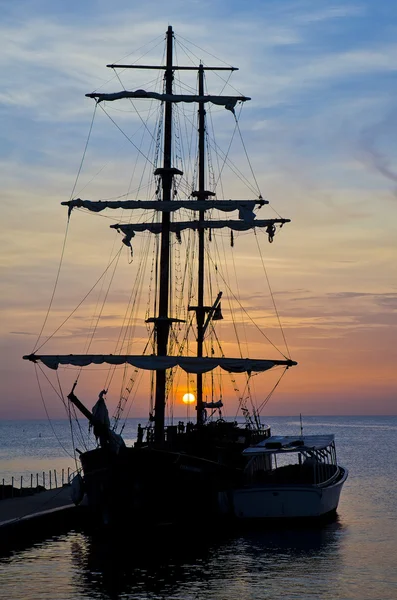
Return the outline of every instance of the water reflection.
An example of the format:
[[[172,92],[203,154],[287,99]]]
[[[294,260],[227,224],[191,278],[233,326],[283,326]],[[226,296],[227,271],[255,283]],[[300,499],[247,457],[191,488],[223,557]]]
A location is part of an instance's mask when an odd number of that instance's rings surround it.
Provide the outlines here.
[[[280,583],[288,579],[289,589],[293,580],[294,595],[302,591],[302,598],[310,588],[321,590],[323,599],[334,597],[329,592],[331,574],[337,572],[340,559],[340,538],[343,528],[337,519],[333,524],[320,528],[301,529],[286,529],[279,531],[246,531],[233,535],[222,533],[210,535],[208,531],[199,536],[170,529],[154,540],[137,535],[127,539],[121,535],[103,537],[94,535],[82,535],[74,537],[71,547],[71,559],[77,575],[75,582],[80,596],[106,599],[122,598],[210,598],[229,599],[262,598],[265,589],[271,598],[271,591],[280,590]]]
[[[142,532],[127,538],[120,535],[109,535],[105,537],[92,535],[76,538],[72,546],[72,561],[80,567],[79,590],[85,597],[95,592],[99,598],[116,598],[133,593],[133,598],[155,597],[178,597],[182,589],[188,589],[210,576],[217,577],[217,573],[211,573],[211,558],[217,555],[220,544],[216,539],[189,536],[168,528],[152,539],[149,533],[146,538]]]

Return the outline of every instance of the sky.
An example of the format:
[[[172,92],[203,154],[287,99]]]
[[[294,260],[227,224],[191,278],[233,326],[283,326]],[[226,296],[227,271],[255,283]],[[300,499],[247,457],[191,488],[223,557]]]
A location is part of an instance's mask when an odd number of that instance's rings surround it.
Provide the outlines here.
[[[392,3],[307,0],[259,0],[248,3],[222,0],[170,2],[119,0],[110,4],[102,1],[19,0],[1,3],[0,163],[2,187],[0,231],[0,342],[1,418],[42,418],[45,414],[33,366],[21,359],[33,346],[45,317],[57,274],[66,226],[66,213],[59,203],[71,197],[93,114],[93,102],[83,94],[107,85],[110,76],[104,65],[140,55],[139,49],[152,39],[160,44],[169,23],[184,38],[241,70],[232,79],[237,89],[252,98],[240,125],[262,193],[278,212],[292,221],[277,238],[269,253],[268,272],[291,355],[300,365],[288,372],[265,411],[270,415],[397,414],[397,270],[397,150],[395,140],[397,120],[397,7]],[[49,335],[98,277],[115,239],[102,224],[73,216],[58,289],[44,334]],[[119,176],[132,161],[126,159],[126,146],[104,127],[96,139],[99,158],[97,164],[90,148],[93,174],[111,148],[117,160],[102,179],[102,197],[124,193]],[[262,292],[248,266],[251,260],[248,252],[235,259],[247,271],[241,292],[253,314],[261,308]],[[73,353],[73,341],[86,334],[86,319],[81,317],[68,332],[53,339],[52,352]],[[46,407],[52,417],[63,417],[60,399],[50,398]],[[248,330],[249,344],[258,349],[261,342],[254,329]],[[98,391],[90,381],[82,391],[94,401]],[[136,415],[143,414],[143,405],[138,404]]]

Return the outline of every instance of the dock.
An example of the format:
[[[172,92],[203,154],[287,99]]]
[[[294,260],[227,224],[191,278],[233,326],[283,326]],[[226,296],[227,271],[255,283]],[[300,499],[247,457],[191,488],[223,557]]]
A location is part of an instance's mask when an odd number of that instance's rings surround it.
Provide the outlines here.
[[[35,533],[39,531],[48,530],[54,531],[60,527],[72,526],[74,518],[78,516],[79,508],[74,505],[71,500],[70,493],[71,489],[69,485],[63,486],[65,487],[45,491],[24,497],[11,498],[0,501],[0,541],[2,545],[12,542],[15,538]]]

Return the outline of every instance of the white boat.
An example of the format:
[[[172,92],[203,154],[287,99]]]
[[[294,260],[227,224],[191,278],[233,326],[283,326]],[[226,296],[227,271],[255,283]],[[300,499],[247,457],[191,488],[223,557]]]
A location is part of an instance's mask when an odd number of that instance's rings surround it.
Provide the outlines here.
[[[244,472],[245,477],[244,485],[235,489],[229,496],[229,503],[221,502],[237,519],[274,519],[317,518],[330,515],[336,511],[343,485],[349,473],[346,468],[338,465],[336,453],[334,435],[328,435],[273,436],[243,451],[243,455],[247,461]]]

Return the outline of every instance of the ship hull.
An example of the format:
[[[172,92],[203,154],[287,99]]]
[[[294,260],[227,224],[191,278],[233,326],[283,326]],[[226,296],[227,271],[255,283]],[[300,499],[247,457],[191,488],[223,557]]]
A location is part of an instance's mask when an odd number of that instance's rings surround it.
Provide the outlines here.
[[[239,481],[240,472],[215,462],[174,452],[129,448],[115,456],[107,456],[99,449],[83,454],[81,458],[83,467],[85,491],[89,506],[103,524],[112,524],[117,522],[128,514],[158,522],[171,521],[181,519],[204,506],[213,514],[218,513],[218,494],[224,490],[235,485]]]
[[[244,461],[241,452],[254,440],[267,438],[271,431],[267,428],[259,434],[250,430],[238,428],[229,423],[223,422],[215,426],[205,426],[198,436],[196,430],[189,434],[169,436],[169,447],[158,448],[154,445],[137,445],[129,448],[123,446],[117,454],[106,448],[99,448],[80,454],[84,477],[84,488],[89,507],[97,520],[104,524],[114,524],[125,519],[125,515],[134,515],[135,522],[141,518],[147,522],[173,522],[203,511],[217,519],[223,512],[219,502],[220,496],[242,485]]]

